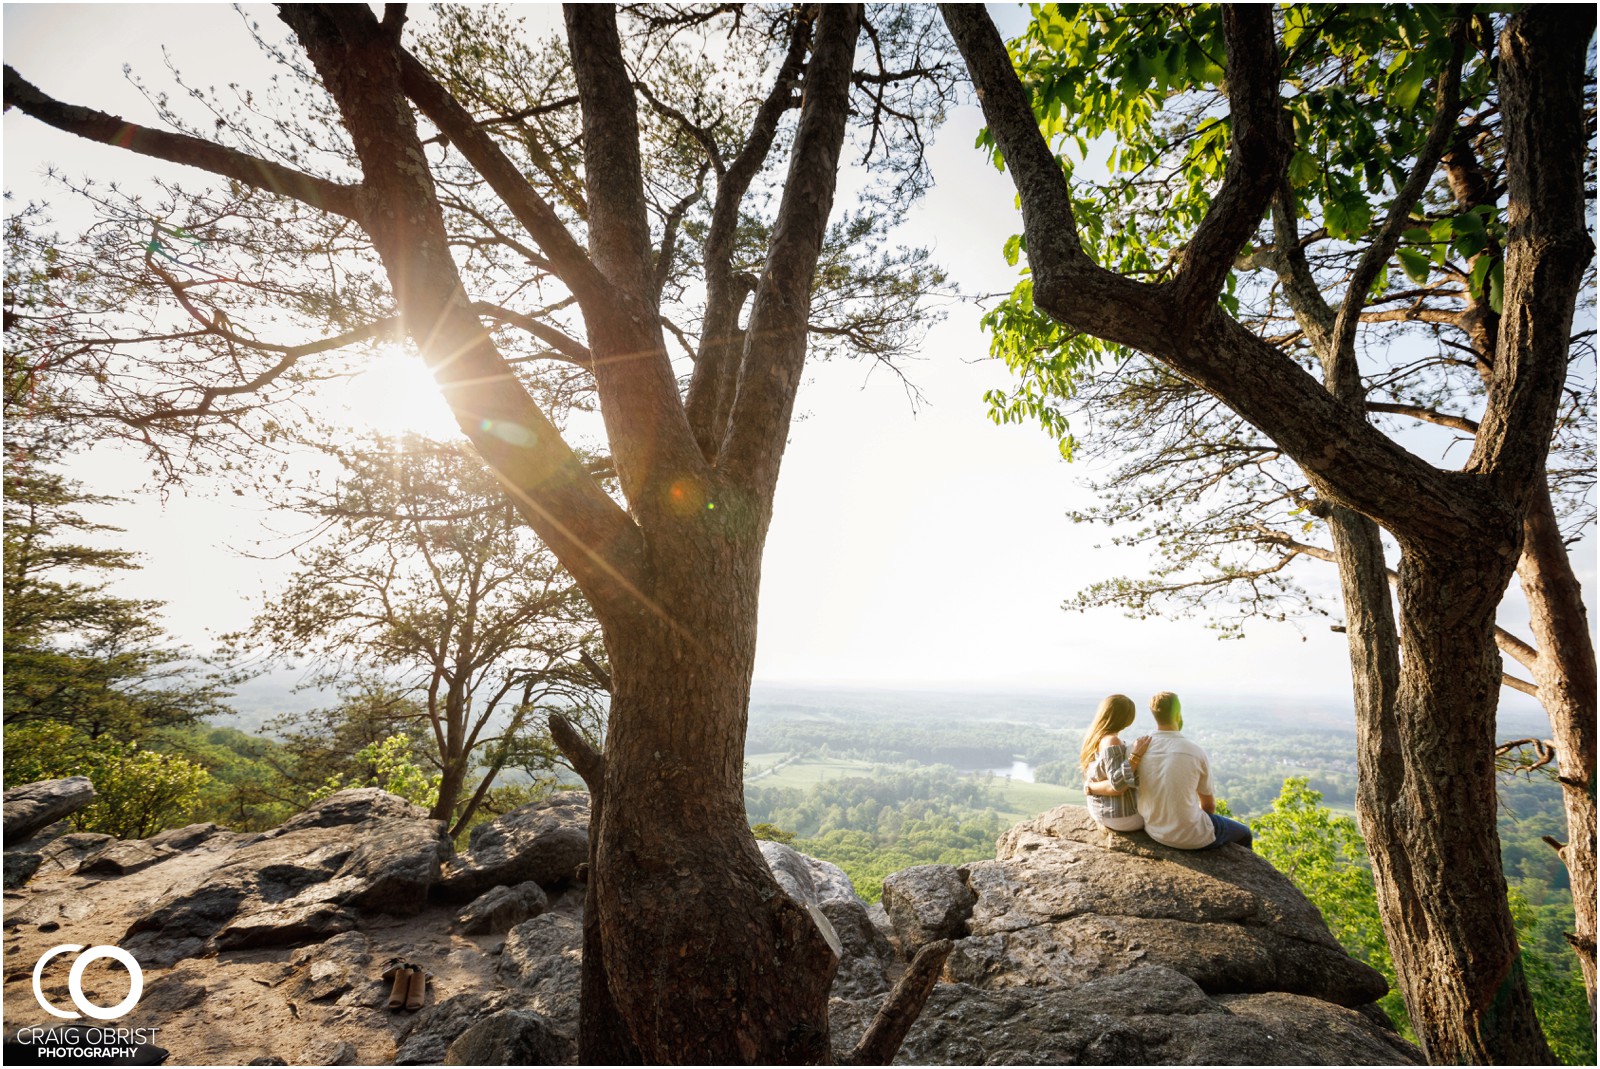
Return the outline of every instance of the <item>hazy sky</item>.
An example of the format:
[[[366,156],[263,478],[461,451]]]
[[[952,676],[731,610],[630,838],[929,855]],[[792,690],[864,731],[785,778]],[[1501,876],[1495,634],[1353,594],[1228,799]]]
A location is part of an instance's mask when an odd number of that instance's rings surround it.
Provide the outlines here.
[[[1064,513],[1090,504],[1085,465],[1063,463],[1051,441],[1032,427],[996,427],[987,420],[982,392],[1005,382],[1005,368],[989,360],[975,305],[952,303],[907,372],[928,400],[915,414],[894,376],[853,363],[811,365],[787,451],[765,560],[757,676],[762,680],[900,686],[1050,687],[1143,693],[1158,690],[1333,698],[1349,694],[1346,642],[1325,624],[1252,626],[1245,641],[1221,642],[1198,621],[1130,622],[1111,609],[1084,615],[1063,613],[1060,601],[1095,580],[1139,570],[1134,551],[1094,548],[1109,532],[1074,528]],[[152,108],[121,77],[124,62],[157,87],[167,85],[160,46],[196,85],[248,78],[262,63],[232,10],[222,5],[115,7],[6,5],[4,59],[53,95],[153,124]],[[146,494],[114,515],[130,546],[146,552],[146,570],[121,581],[121,593],[165,599],[171,630],[195,645],[247,621],[252,604],[288,565],[245,560],[229,547],[250,547],[270,517],[260,504],[208,486],[160,500]],[[980,123],[975,107],[954,112],[934,148],[935,192],[908,215],[902,240],[933,245],[936,257],[967,295],[1009,290],[1015,276],[999,255],[1004,238],[1020,229],[1010,182],[971,147]],[[4,116],[5,185],[21,201],[41,195],[44,162],[100,178],[149,176],[158,166],[115,149],[85,144],[12,111]],[[100,492],[131,493],[148,470],[139,458],[100,449],[74,469]],[[1334,590],[1332,568],[1310,561],[1302,578],[1319,589]],[[416,410],[391,394],[378,413],[352,416],[359,422]],[[1513,595],[1502,621],[1525,635],[1526,610]],[[1593,604],[1593,542],[1581,554],[1586,590]],[[1531,710],[1531,700],[1507,692],[1507,705]]]

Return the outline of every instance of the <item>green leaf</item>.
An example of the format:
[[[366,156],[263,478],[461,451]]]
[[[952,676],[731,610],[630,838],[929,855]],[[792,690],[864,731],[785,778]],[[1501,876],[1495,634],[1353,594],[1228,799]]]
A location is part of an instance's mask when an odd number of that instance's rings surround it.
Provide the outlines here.
[[[1494,261],[1490,256],[1482,256],[1474,264],[1469,280],[1469,289],[1474,296],[1480,298],[1484,296],[1486,282]]]
[[[1420,96],[1427,73],[1419,59],[1414,59],[1405,69],[1392,90],[1393,98],[1400,108],[1409,111],[1415,107]]]
[[[1428,253],[1416,249],[1402,248],[1397,250],[1397,254],[1403,269],[1408,277],[1413,281],[1419,284],[1425,283],[1431,272],[1431,260]]]
[[[1297,186],[1309,185],[1314,182],[1319,172],[1318,161],[1308,152],[1302,150],[1295,153],[1289,164],[1289,175],[1292,183]]]
[[[1342,193],[1325,205],[1325,214],[1328,230],[1335,238],[1348,239],[1365,232],[1371,221],[1372,213],[1370,204],[1358,191],[1348,192]]]
[[[1481,234],[1463,234],[1458,236],[1452,247],[1458,257],[1465,260],[1470,259],[1484,250],[1488,244],[1487,235]]]
[[[1490,272],[1489,285],[1489,300],[1490,306],[1495,313],[1499,314],[1503,313],[1504,279],[1504,260],[1497,260]]]

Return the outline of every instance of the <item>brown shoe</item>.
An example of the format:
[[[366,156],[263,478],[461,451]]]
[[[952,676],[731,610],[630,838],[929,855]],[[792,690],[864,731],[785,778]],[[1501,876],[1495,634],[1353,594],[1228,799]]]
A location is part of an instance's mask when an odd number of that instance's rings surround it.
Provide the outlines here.
[[[407,1011],[416,1011],[421,1009],[425,1000],[425,995],[427,975],[421,967],[412,965],[412,970],[409,974],[408,986],[404,1004]]]
[[[401,967],[392,971],[393,983],[387,1003],[387,1008],[393,1010],[401,1008],[406,1002],[411,973],[407,968]]]

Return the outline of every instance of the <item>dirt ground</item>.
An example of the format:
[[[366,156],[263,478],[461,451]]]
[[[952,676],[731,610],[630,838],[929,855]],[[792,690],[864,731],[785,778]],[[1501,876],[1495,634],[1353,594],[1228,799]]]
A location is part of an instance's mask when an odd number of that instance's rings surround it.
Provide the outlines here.
[[[379,975],[386,960],[395,957],[423,964],[433,975],[426,1006],[461,992],[497,988],[494,951],[504,936],[462,936],[449,930],[457,907],[439,906],[409,918],[364,917],[362,929],[310,947],[231,951],[209,958],[181,960],[167,968],[142,964],[145,991],[137,1007],[116,1022],[60,1021],[39,1006],[32,989],[32,968],[45,951],[60,944],[117,945],[132,922],[173,889],[199,877],[215,864],[223,843],[207,843],[141,871],[117,877],[40,876],[20,890],[4,892],[4,1025],[8,1039],[21,1027],[75,1024],[157,1030],[152,1042],[171,1051],[167,1065],[247,1065],[259,1059],[279,1059],[288,1064],[392,1064],[417,1015],[385,1008],[389,987]],[[128,994],[129,976],[120,964],[96,960],[84,972],[84,991],[98,1006],[111,1006]],[[67,980],[73,954],[53,958],[42,977],[43,992],[60,1008],[71,1009]]]

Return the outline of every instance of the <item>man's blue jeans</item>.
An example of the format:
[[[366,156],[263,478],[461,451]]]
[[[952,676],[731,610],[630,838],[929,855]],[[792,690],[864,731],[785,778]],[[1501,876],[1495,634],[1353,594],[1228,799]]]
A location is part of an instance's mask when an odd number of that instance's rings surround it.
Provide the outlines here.
[[[1215,829],[1215,841],[1207,849],[1217,848],[1228,843],[1238,843],[1248,849],[1252,847],[1253,837],[1249,828],[1243,823],[1213,813],[1209,815]]]

